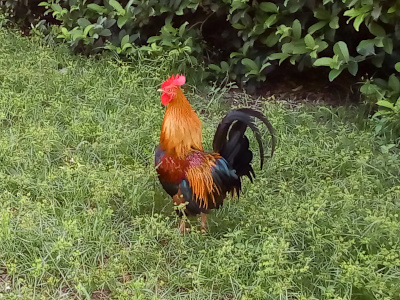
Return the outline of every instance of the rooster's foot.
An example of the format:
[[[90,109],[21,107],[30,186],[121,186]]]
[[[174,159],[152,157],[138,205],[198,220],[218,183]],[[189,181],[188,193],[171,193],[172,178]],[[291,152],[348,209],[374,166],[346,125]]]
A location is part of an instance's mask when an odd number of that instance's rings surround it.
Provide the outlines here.
[[[179,226],[179,230],[181,234],[185,234],[190,232],[190,228],[186,227],[186,223],[185,220],[182,219]]]

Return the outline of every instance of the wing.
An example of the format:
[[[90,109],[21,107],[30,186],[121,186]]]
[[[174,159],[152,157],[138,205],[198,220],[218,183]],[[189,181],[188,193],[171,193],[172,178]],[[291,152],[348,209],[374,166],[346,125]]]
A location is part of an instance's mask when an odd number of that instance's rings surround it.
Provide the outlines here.
[[[220,207],[222,204],[227,192],[234,193],[239,193],[241,186],[240,178],[236,174],[236,173],[229,165],[227,161],[218,154],[214,153],[194,152],[188,156],[189,166],[186,172],[186,178],[179,183],[179,188],[186,202],[188,202],[186,209],[190,211],[193,214],[197,214],[201,212],[207,212],[207,210]]]

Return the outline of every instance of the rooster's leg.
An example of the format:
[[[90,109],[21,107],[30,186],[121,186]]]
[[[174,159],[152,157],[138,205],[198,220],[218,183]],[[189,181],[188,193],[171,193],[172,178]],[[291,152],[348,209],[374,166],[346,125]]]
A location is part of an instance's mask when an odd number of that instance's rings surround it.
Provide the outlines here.
[[[181,219],[180,223],[179,228],[180,233],[184,234],[188,232],[189,228],[186,228],[186,223],[184,219]]]
[[[201,228],[202,233],[205,233],[207,230],[207,214],[203,213],[201,213],[201,224],[202,230]]]
[[[178,206],[179,206],[185,203],[185,201],[182,194],[179,189],[177,194],[173,196],[173,203]],[[190,231],[190,228],[187,228],[186,225],[186,219],[185,221],[186,216],[182,214],[181,219],[179,226],[179,231],[184,234]]]

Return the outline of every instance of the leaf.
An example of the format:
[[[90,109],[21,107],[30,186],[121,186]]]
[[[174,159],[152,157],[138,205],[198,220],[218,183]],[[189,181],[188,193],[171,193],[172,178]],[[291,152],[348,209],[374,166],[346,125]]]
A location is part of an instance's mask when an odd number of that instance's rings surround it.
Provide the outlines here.
[[[330,28],[334,29],[338,29],[339,27],[339,18],[338,16],[334,16],[330,21],[329,24]]]
[[[281,50],[283,53],[290,54],[302,54],[307,53],[309,52],[305,45],[304,46],[304,41],[300,40],[298,41],[296,41],[288,43],[283,44]]]
[[[354,21],[353,26],[357,32],[358,30],[359,32],[359,28],[361,24],[364,20],[365,16],[365,14],[364,14],[357,16]]]
[[[352,18],[353,18],[358,15],[356,14],[358,13],[356,13],[354,8],[351,8],[351,9],[344,12],[343,14],[344,16],[348,16]]]
[[[375,78],[374,83],[377,86],[385,90],[387,90],[389,88],[388,85],[388,81],[386,80],[384,80],[380,78]]]
[[[129,0],[129,1],[125,7],[126,10],[128,11],[132,5],[132,3],[133,5],[136,0]]]
[[[220,67],[214,64],[209,64],[208,67],[212,70],[217,71],[215,72],[221,73],[222,71]]]
[[[292,14],[293,14],[303,7],[303,3],[302,3],[299,1],[291,1],[290,5],[288,7],[289,12]]]
[[[85,18],[79,18],[77,21],[78,25],[83,28],[87,27],[87,26],[91,25],[91,22]]]
[[[148,38],[147,43],[149,44],[153,43],[162,39],[160,36],[152,36]]]
[[[221,66],[221,70],[225,72],[229,71],[230,67],[228,63],[226,61],[222,61],[220,64]]]
[[[267,62],[263,64],[260,69],[259,72],[261,72],[267,67],[271,65],[271,63]]]
[[[245,58],[241,60],[242,64],[246,66],[247,67],[249,68],[247,69],[254,70],[258,71],[259,69],[258,65],[252,60],[248,58]]]
[[[118,17],[117,25],[120,29],[121,28],[125,25],[129,18],[129,15],[127,14],[123,15],[122,15]]]
[[[397,72],[400,72],[400,62],[398,62],[395,64],[395,68]]]
[[[106,36],[111,36],[112,34],[110,30],[108,29],[103,29],[99,34],[100,36],[104,36],[108,37]]]
[[[390,38],[388,37],[383,39],[383,47],[386,53],[391,54],[392,54],[393,50],[393,40]]]
[[[269,60],[273,60],[285,58],[289,57],[289,54],[285,53],[273,53],[269,55],[268,58]]]
[[[370,22],[370,25],[369,23],[368,28],[371,33],[372,34],[378,37],[382,37],[386,35],[384,28],[375,22]]]
[[[368,96],[376,94],[376,93],[378,90],[378,89],[377,85],[372,83],[369,81],[365,82],[364,82],[360,88],[360,92],[363,94]]]
[[[187,20],[186,22],[179,27],[178,35],[181,37],[182,37],[185,31],[186,27],[188,24]]]
[[[234,23],[236,24],[232,24],[232,27],[239,30],[246,28],[245,26],[239,23]]]
[[[372,57],[371,61],[373,65],[377,67],[377,68],[381,68],[383,64],[385,56],[385,54],[383,51],[378,54]]]
[[[315,42],[314,38],[309,34],[308,34],[304,37],[304,41],[307,47],[308,48],[310,49],[314,49],[315,45],[316,45]]]
[[[243,46],[243,54],[246,55],[249,48],[251,48],[253,45],[253,43],[249,41],[247,41]]]
[[[393,75],[389,76],[388,84],[389,88],[393,90],[394,92],[399,93],[400,93],[400,82],[398,78],[397,78],[395,74],[391,74]]]
[[[251,31],[251,35],[254,36],[258,36],[264,32],[265,31],[262,25],[260,24],[258,24],[254,26]]]
[[[371,118],[373,119],[378,117],[384,115],[392,114],[392,112],[387,110],[380,110],[374,114]]]
[[[313,65],[316,66],[330,66],[333,59],[329,57],[321,57],[323,58],[318,58],[318,59],[314,61]]]
[[[243,57],[244,56],[243,53],[239,52],[231,52],[230,57],[231,58],[239,57]]]
[[[198,61],[196,57],[194,56],[189,56],[190,61],[192,64],[193,65],[197,65],[198,63]]]
[[[386,100],[380,100],[375,103],[379,106],[380,106],[394,110],[392,109],[394,109],[394,105],[390,102]]]
[[[331,13],[327,9],[322,6],[323,7],[315,8],[314,9],[314,17],[320,20],[329,20],[331,17]]]
[[[381,152],[385,154],[389,153],[389,150],[396,146],[396,144],[389,144],[385,145],[381,145]]]
[[[308,28],[308,33],[311,34],[312,34],[317,31],[321,29],[327,25],[328,23],[328,21],[321,21],[317,22],[317,23],[313,25]]]
[[[95,26],[91,24],[91,25],[86,26],[83,32],[83,35],[86,36],[87,36],[89,32],[89,31]]]
[[[303,54],[309,52],[307,48],[305,46],[301,45],[294,45],[293,48],[293,54]]]
[[[348,49],[346,43],[342,42],[344,41],[340,41],[336,43],[333,48],[335,54],[337,54],[342,61],[343,59],[346,63],[349,61],[349,57],[350,58]]]
[[[124,15],[125,15],[126,11],[125,10],[118,1],[114,0],[109,0],[109,4],[119,13],[117,14]]]
[[[301,24],[299,20],[297,19],[293,21],[292,28],[293,38],[296,39],[296,40],[301,38]]]
[[[274,54],[270,54],[268,57],[269,60],[274,60],[279,59],[279,65],[286,59],[290,56],[290,54],[284,53],[272,53]]]
[[[57,3],[53,3],[52,5],[51,3],[51,8],[52,10],[57,12],[62,11],[62,7]]]
[[[113,26],[116,22],[116,20],[114,19],[107,19],[104,23],[104,28],[109,28]]]
[[[380,48],[384,47],[383,43],[383,39],[385,39],[381,37],[377,37],[373,39],[374,41],[375,46]]]
[[[322,52],[324,50],[329,46],[327,42],[319,40],[316,40],[316,44],[318,47],[318,52]]]
[[[332,69],[329,73],[329,80],[332,82],[335,78],[339,76],[343,70],[342,68],[340,69]]]
[[[315,58],[316,59],[318,57],[317,52],[317,50],[314,50],[309,53],[309,54],[311,58]]]
[[[70,35],[69,34],[69,31],[64,27],[61,27],[61,32],[66,36]]]
[[[69,34],[68,35],[62,34],[60,34],[55,37],[59,39],[64,39],[68,38]]]
[[[379,17],[381,16],[382,7],[380,6],[374,6],[373,11],[372,9],[371,15],[375,21],[376,20],[380,18]]]
[[[122,47],[127,43],[129,43],[129,35],[128,34],[124,36],[121,41],[121,47]]]
[[[279,65],[281,65],[283,61],[285,61],[289,56],[285,57],[284,57],[279,60]]]
[[[279,35],[278,35],[274,32],[270,34],[269,34],[267,38],[261,38],[260,40],[261,42],[269,47],[274,47],[272,46],[276,45],[279,40]]]
[[[133,45],[132,44],[128,42],[127,44],[126,42],[122,48],[122,51],[124,51],[129,48],[133,48]]]
[[[390,7],[387,12],[389,13],[389,14],[397,12],[396,11],[396,6],[395,5],[391,7]]]
[[[106,13],[107,11],[107,9],[103,6],[97,5],[99,4],[89,4],[88,3],[87,8],[96,12],[101,13],[99,14]]]
[[[264,24],[264,28],[268,28],[274,24],[277,20],[277,16],[278,15],[274,14],[270,16],[269,16],[265,22]]]
[[[250,75],[257,75],[260,73],[256,70],[250,70],[249,72],[245,73],[245,75],[246,77]]]
[[[351,75],[356,76],[356,75],[358,71],[358,63],[354,61],[350,61],[348,65],[348,70]]]
[[[364,40],[360,42],[356,49],[359,54],[366,56],[375,55],[375,44],[374,40]]]
[[[267,12],[276,13],[278,12],[278,8],[276,4],[269,2],[262,2],[264,3],[260,3],[259,7],[262,11]]]

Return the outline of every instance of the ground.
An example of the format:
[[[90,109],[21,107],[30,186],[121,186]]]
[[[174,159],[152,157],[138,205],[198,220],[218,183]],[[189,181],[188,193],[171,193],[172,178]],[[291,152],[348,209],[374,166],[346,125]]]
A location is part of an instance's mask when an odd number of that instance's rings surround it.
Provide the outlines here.
[[[178,222],[169,198],[159,185],[153,165],[154,148],[157,143],[163,114],[157,89],[169,73],[169,64],[163,60],[149,61],[138,60],[124,65],[112,58],[86,58],[72,55],[63,47],[51,48],[34,37],[26,38],[0,29],[0,213],[0,299],[400,299],[400,166],[399,150],[375,136],[361,106],[340,106],[290,105],[281,101],[254,100],[244,95],[231,100],[225,88],[212,88],[198,94],[189,84],[185,92],[204,122],[204,138],[209,149],[218,122],[230,106],[255,106],[267,115],[276,129],[279,141],[275,156],[266,163],[253,184],[245,181],[243,197],[227,201],[222,209],[212,213],[208,234],[201,234],[198,221],[192,219],[192,234],[182,235],[177,230]],[[254,165],[258,169],[258,157]]]

